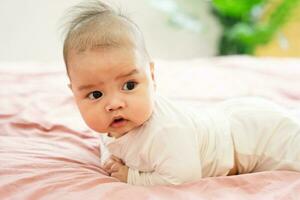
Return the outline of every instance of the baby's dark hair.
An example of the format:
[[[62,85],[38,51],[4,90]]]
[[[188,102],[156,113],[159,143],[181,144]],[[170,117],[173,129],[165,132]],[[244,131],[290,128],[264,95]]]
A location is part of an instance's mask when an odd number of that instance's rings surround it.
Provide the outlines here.
[[[122,13],[120,9],[117,9],[111,5],[103,2],[104,1],[92,0],[94,1],[83,2],[71,8],[68,12],[71,18],[66,27],[66,36],[64,40],[63,53],[65,63],[68,75],[69,75],[68,57],[70,50],[74,50],[78,53],[93,49],[104,48],[136,48],[145,58],[149,60],[149,56],[145,44],[143,36],[139,28],[132,20]]]

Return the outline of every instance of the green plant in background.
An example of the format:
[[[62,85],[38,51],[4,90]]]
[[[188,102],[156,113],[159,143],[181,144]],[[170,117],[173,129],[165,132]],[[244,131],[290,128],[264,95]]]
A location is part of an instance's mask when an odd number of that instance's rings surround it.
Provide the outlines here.
[[[299,0],[282,0],[278,1],[270,0],[213,0],[212,2],[213,12],[219,19],[223,27],[223,32],[219,44],[219,54],[223,55],[234,54],[252,54],[257,46],[268,43],[280,28],[288,19],[293,8],[295,8]],[[268,5],[272,4],[277,2],[277,5],[266,17],[262,22],[262,16],[264,13],[264,8]]]
[[[287,22],[290,15],[296,5],[300,0],[152,0],[157,5],[155,6],[170,14],[171,23],[191,30],[196,26],[201,29],[201,18],[196,7],[204,4],[200,1],[205,1],[209,3],[213,14],[216,16],[223,28],[223,30],[219,42],[219,55],[238,54],[253,54],[257,46],[265,44],[269,42],[275,34],[279,31],[283,24]],[[275,7],[272,9],[265,9],[271,6]]]

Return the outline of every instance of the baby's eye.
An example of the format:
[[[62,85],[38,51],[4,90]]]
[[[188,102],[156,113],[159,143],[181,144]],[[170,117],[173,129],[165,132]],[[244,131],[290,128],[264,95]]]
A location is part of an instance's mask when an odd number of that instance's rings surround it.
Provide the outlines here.
[[[132,90],[136,87],[137,83],[138,82],[131,81],[129,81],[124,84],[122,89],[125,90]]]
[[[104,94],[100,91],[94,91],[90,93],[89,92],[88,97],[89,99],[94,100],[101,98],[103,95]]]

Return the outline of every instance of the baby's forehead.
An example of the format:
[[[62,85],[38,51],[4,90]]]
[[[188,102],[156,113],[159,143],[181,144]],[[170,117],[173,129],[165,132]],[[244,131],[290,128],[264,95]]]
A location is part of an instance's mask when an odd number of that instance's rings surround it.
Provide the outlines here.
[[[73,74],[80,75],[80,73],[91,73],[96,72],[100,73],[103,78],[106,74],[110,76],[114,75],[116,76],[123,73],[128,73],[134,70],[138,72],[144,71],[146,69],[147,61],[143,55],[143,53],[134,48],[130,49],[126,48],[108,48],[110,49],[104,48],[106,49],[99,49],[89,50],[82,52],[78,52],[76,51],[70,52],[69,63],[69,67]]]
[[[74,61],[82,62],[83,61],[98,61],[98,62],[102,61],[119,62],[123,63],[130,62],[135,64],[136,62],[139,65],[148,61],[145,56],[143,52],[138,48],[131,46],[118,47],[114,47],[110,46],[111,47],[102,47],[92,48],[87,50],[81,51],[74,49],[69,51],[68,60],[72,60],[74,65]]]
[[[98,85],[104,86],[123,83],[126,79],[127,82],[129,79],[133,80],[137,80],[146,79],[148,72],[147,67],[140,65],[133,60],[125,60],[123,63],[122,58],[117,62],[112,63],[108,62],[102,62],[102,61],[91,63],[77,63],[71,66],[69,77],[71,83],[77,91],[85,91],[89,89]],[[90,52],[86,54],[93,56],[99,52]]]

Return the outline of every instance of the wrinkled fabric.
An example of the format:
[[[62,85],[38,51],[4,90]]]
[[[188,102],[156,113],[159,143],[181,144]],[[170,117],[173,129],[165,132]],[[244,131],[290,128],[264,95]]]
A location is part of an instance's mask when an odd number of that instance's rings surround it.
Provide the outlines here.
[[[67,86],[68,81],[62,64],[28,63],[0,63],[0,199],[31,199],[131,199],[234,199],[300,199],[300,173],[283,171],[263,172],[234,176],[206,178],[199,181],[176,186],[160,186],[146,187],[132,186],[121,182],[109,176],[100,166],[100,151],[101,135],[88,129],[81,118],[73,100],[71,92]],[[259,59],[248,57],[222,57],[218,58],[171,62],[167,61],[156,61],[156,77],[158,90],[171,98],[197,105],[202,106],[233,97],[252,95],[264,96],[290,109],[300,116],[300,59]]]

